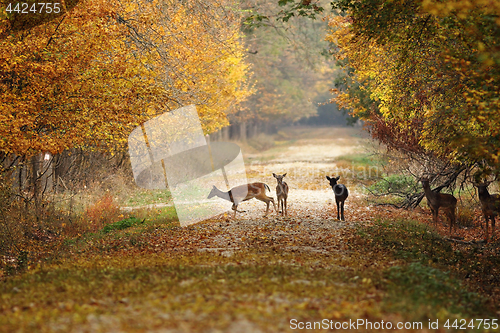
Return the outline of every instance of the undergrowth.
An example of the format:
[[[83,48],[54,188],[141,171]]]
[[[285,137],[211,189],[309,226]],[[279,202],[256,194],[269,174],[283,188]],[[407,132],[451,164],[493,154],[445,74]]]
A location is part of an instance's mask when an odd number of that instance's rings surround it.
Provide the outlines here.
[[[135,217],[131,217],[109,224],[105,225],[102,229],[103,233],[109,233],[110,231],[117,230],[123,230],[139,224],[144,223],[145,219],[141,220]]]
[[[415,312],[419,305],[425,307],[431,304],[442,309],[443,314],[452,313],[456,314],[479,315],[490,312],[495,303],[500,301],[497,287],[499,280],[497,273],[500,269],[499,250],[499,242],[486,245],[455,244],[443,238],[426,225],[417,221],[405,220],[385,221],[379,220],[371,225],[360,228],[355,240],[350,246],[354,247],[363,244],[367,250],[375,254],[388,253],[395,258],[404,260],[408,264],[392,267],[385,271],[385,276],[390,282],[389,294],[392,306],[406,312]],[[488,302],[486,298],[492,297]]]

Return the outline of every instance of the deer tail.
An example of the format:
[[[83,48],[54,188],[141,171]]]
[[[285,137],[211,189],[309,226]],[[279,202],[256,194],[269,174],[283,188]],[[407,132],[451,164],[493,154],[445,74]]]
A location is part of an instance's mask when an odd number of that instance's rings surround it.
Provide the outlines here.
[[[268,185],[266,184],[264,184],[268,191],[271,192],[271,191]]]

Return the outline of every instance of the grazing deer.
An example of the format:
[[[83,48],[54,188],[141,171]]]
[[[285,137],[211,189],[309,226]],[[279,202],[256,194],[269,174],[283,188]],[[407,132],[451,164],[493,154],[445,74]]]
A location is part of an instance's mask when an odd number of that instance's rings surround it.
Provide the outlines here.
[[[421,178],[420,180],[423,186],[424,192],[433,217],[433,221],[435,225],[437,225],[438,219],[439,208],[443,208],[447,217],[449,218],[450,222],[449,221],[450,228],[449,232],[451,233],[454,226],[456,218],[455,214],[456,210],[457,200],[453,195],[449,194],[444,194],[432,191],[430,187],[429,178]]]
[[[340,176],[331,178],[327,175],[326,177],[330,184],[335,195],[335,198],[337,206],[337,219],[340,220],[345,221],[344,216],[344,203],[348,196],[348,191],[346,186],[342,184],[337,183],[340,178]]]
[[[272,197],[268,197],[265,193],[266,188],[269,192],[270,190],[269,185],[258,182],[249,184],[237,186],[226,192],[221,191],[214,186],[208,196],[208,200],[209,199],[216,196],[229,201],[233,203],[232,210],[234,210],[233,219],[235,216],[237,211],[237,207],[240,202],[246,201],[255,198],[264,202],[266,202],[267,206],[266,213],[263,217],[267,216],[269,209],[269,203],[272,202],[275,210],[276,210],[274,199]]]
[[[283,181],[283,179],[286,175],[288,173],[286,173],[282,175],[277,175],[273,173],[273,176],[276,178],[277,182],[276,190],[278,202],[278,213],[280,209],[280,203],[281,205],[281,214],[287,216],[287,200],[288,192],[289,188],[286,182]]]
[[[479,199],[481,203],[482,210],[484,217],[486,226],[485,231],[485,241],[488,242],[488,228],[489,220],[491,220],[492,230],[492,238],[494,237],[495,229],[495,218],[500,212],[500,194],[489,194],[487,187],[491,184],[492,180],[488,182],[480,183],[473,183],[478,189],[478,193]]]

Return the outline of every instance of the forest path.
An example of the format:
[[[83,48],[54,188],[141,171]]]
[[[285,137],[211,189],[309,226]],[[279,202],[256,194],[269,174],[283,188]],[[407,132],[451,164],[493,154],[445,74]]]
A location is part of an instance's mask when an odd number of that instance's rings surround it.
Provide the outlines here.
[[[272,174],[287,174],[284,180],[290,188],[287,201],[288,213],[290,217],[301,218],[330,218],[337,214],[332,209],[335,204],[334,196],[326,176],[339,175],[340,169],[336,162],[340,156],[366,154],[370,143],[364,132],[359,128],[298,128],[287,130],[287,137],[293,138],[293,144],[279,145],[264,152],[249,154],[244,153],[248,182],[266,182],[272,191],[267,194],[277,200],[276,189],[277,182]],[[237,214],[237,219],[254,219],[262,217],[265,211],[265,204],[257,200],[251,200],[240,204],[239,209],[246,212]],[[363,196],[352,183],[341,177],[340,183],[346,184],[349,189],[349,197],[345,205],[345,211],[351,209],[351,202],[358,202]],[[272,210],[269,219],[277,213]]]

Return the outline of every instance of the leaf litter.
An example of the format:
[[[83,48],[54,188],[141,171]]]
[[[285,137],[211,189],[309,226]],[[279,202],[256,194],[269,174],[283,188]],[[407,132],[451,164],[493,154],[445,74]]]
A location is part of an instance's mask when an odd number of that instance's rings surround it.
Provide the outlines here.
[[[13,279],[5,279],[1,294],[0,331],[89,332],[290,332],[290,320],[309,321],[327,320],[338,321],[362,318],[373,321],[397,321],[479,317],[477,313],[492,316],[500,295],[495,278],[487,280],[491,274],[498,276],[498,262],[491,258],[498,257],[498,242],[483,247],[443,241],[449,231],[444,223],[432,227],[429,209],[408,211],[382,206],[371,206],[365,203],[363,194],[347,183],[351,193],[345,208],[346,221],[337,221],[334,197],[321,171],[315,171],[312,179],[309,169],[305,175],[290,175],[289,215],[284,217],[273,210],[264,218],[265,204],[254,199],[238,206],[245,211],[232,218],[232,212],[220,215],[198,224],[183,228],[173,225],[139,226],[80,241],[68,248],[68,252]],[[392,268],[404,270],[410,262],[427,262],[430,268],[451,269],[460,283],[450,282],[449,293],[442,296],[424,295],[419,298],[401,291],[412,287],[399,280]],[[483,235],[477,218],[471,227],[457,229],[456,234],[465,241],[477,240]],[[276,186],[264,174],[252,173],[261,181],[265,178],[272,190]],[[414,272],[426,272],[427,266],[411,266]],[[465,306],[450,310],[449,301]],[[396,228],[396,236],[389,235],[387,226]],[[433,234],[432,243],[423,238],[427,234]],[[449,283],[444,281],[434,281],[431,274],[428,283]],[[450,248],[441,254],[435,247]],[[408,221],[417,221],[418,227],[411,227]],[[270,165],[280,173],[279,165]],[[492,272],[487,276],[483,273],[485,269]],[[462,291],[468,289],[470,293],[462,295]]]

